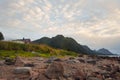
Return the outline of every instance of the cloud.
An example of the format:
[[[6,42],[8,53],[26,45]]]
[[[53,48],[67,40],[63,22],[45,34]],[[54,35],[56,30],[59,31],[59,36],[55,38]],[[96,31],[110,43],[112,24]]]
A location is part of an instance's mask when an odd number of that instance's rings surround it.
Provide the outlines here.
[[[105,47],[111,49],[112,51],[116,51],[115,50],[119,52],[118,45],[116,44],[119,44],[120,30],[119,24],[120,22],[120,0],[89,0],[68,0],[70,1],[64,0],[16,0],[1,0],[0,3],[0,31],[4,32],[6,37],[8,37],[12,34],[14,38],[28,37],[32,38],[33,40],[39,38],[43,36],[50,36],[50,37],[54,36],[58,34],[63,34],[66,36],[70,36],[76,39],[79,43],[84,44],[86,44],[93,48],[98,48]]]

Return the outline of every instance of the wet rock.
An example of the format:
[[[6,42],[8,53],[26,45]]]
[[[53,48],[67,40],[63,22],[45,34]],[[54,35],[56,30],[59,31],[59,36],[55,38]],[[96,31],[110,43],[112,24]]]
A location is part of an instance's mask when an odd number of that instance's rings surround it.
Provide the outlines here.
[[[87,60],[86,62],[90,64],[96,65],[94,64],[96,64],[96,60]]]
[[[105,68],[106,71],[112,71],[111,65],[106,65]]]
[[[112,69],[111,73],[112,72],[113,73],[120,72],[120,70],[119,66],[113,66]]]
[[[30,74],[30,71],[32,71],[32,68],[30,67],[18,67],[14,69],[13,72],[15,74]]]
[[[14,65],[15,63],[16,62],[12,59],[8,57],[6,57],[5,60],[4,64],[5,63],[7,65]]]
[[[85,60],[83,59],[78,59],[81,63],[85,63]]]
[[[30,79],[33,80],[51,80],[53,79],[48,79],[45,75],[41,74],[36,78],[34,79]]]
[[[119,80],[120,78],[120,72],[117,72],[113,74],[112,72],[111,77],[117,80]]]
[[[32,67],[36,66],[32,63],[28,63],[24,64],[24,67]]]
[[[79,60],[75,59],[71,59],[73,60],[68,60],[65,62],[69,64],[80,63]]]
[[[58,58],[54,59],[54,61],[61,62],[62,60]]]
[[[69,60],[74,60],[75,58],[74,57],[70,57]]]
[[[101,74],[103,77],[103,78],[107,79],[105,78],[110,78],[111,77],[110,73],[106,72],[101,72]]]
[[[51,57],[46,61],[44,62],[47,63],[51,63],[58,58],[54,57]]]
[[[77,63],[73,60],[67,60],[66,63],[71,64]]]
[[[78,57],[83,57],[83,54],[79,54]]]
[[[96,77],[89,77],[85,80],[103,80]]]

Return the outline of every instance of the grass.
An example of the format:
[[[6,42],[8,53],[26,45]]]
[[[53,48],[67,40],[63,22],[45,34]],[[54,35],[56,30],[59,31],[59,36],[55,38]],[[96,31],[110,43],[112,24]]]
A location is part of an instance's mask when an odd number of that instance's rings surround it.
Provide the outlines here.
[[[15,50],[11,51],[5,50],[0,50],[0,58],[10,57],[11,58],[15,58],[16,56],[27,57],[43,57],[48,58],[52,56],[59,57],[72,56],[74,57],[78,55],[77,53],[65,51],[63,50],[58,51],[61,52],[57,54],[51,53],[44,53],[36,52],[36,53],[21,51],[13,51]]]
[[[73,56],[74,57],[78,55],[77,53],[73,52],[60,49],[58,49],[52,48],[46,45],[42,45],[32,44],[21,44],[9,42],[4,42],[0,41],[0,58],[8,57],[13,58],[17,57],[15,56],[28,57],[44,57],[48,58],[52,56],[59,57],[69,56]]]

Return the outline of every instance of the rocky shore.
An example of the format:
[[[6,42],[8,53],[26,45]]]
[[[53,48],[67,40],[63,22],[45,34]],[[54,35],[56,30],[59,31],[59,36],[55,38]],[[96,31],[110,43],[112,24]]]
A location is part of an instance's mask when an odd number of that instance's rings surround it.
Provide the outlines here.
[[[85,55],[81,55],[78,57],[72,57],[58,58],[54,57],[48,58],[36,57],[30,58],[16,57],[16,59],[14,61],[7,58],[5,60],[1,60],[0,63],[0,80],[120,80],[120,59],[119,57],[115,58],[109,57],[103,57],[91,56]]]

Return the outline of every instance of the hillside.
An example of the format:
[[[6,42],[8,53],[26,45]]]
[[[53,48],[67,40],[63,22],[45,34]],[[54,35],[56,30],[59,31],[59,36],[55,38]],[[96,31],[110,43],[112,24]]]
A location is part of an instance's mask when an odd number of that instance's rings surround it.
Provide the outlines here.
[[[37,57],[35,56],[42,57],[49,57],[54,56],[58,57],[69,56],[77,56],[78,54],[74,52],[70,51],[68,51],[60,49],[55,49],[50,47],[46,45],[42,45],[32,44],[23,44],[10,42],[0,41],[0,58],[3,57],[10,57],[14,58],[16,55],[26,57]]]
[[[104,55],[112,55],[113,53],[108,50],[104,48],[100,49],[97,51],[97,52]]]
[[[73,38],[65,37],[62,35],[58,35],[56,36],[51,38],[45,37],[42,38],[37,40],[33,41],[33,43],[41,44],[45,44],[55,48],[64,49],[64,50],[73,51],[78,53],[91,54],[95,52],[91,50],[88,46],[84,45],[84,46],[76,42]]]

